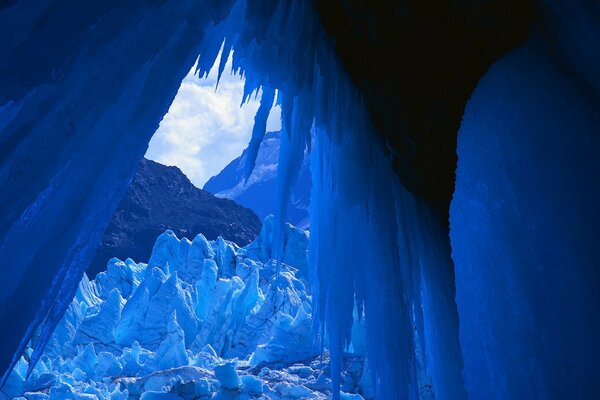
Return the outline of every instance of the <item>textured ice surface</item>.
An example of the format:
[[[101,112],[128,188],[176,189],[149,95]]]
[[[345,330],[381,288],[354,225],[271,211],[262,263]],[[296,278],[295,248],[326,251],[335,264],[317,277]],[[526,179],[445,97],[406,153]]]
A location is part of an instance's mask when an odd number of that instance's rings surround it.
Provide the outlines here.
[[[191,242],[168,231],[157,238],[149,264],[110,259],[107,270],[91,281],[84,277],[66,313],[59,323],[44,353],[28,379],[26,375],[31,348],[21,359],[0,396],[55,399],[70,398],[111,399],[124,398],[161,399],[192,398],[239,399],[262,398],[326,398],[331,391],[327,355],[324,363],[320,363],[320,349],[313,344],[310,287],[307,280],[308,233],[290,225],[286,227],[284,258],[280,275],[275,274],[276,263],[268,255],[272,250],[273,217],[268,217],[263,225],[264,229],[255,242],[243,248],[221,239],[207,241],[201,233]],[[347,364],[348,381],[346,391],[356,393],[363,391],[364,354],[346,354],[354,362]]]
[[[592,398],[598,395],[600,348],[599,290],[600,272],[598,257],[600,188],[597,184],[600,170],[600,106],[589,98],[589,86],[567,74],[560,63],[536,41],[531,41],[504,58],[491,68],[479,85],[468,105],[459,135],[456,190],[451,210],[452,255],[456,263],[457,301],[460,313],[460,333],[465,366],[464,376],[469,394],[478,399],[539,398]]]

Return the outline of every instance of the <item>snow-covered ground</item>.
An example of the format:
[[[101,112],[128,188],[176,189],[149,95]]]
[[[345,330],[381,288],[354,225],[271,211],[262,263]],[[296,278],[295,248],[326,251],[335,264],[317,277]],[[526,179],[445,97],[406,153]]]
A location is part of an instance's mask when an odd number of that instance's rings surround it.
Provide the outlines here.
[[[84,275],[73,300],[40,359],[25,380],[33,352],[30,347],[20,360],[3,390],[3,396],[30,399],[124,399],[131,398],[154,399],[326,399],[330,396],[329,354],[313,344],[311,297],[307,264],[308,232],[286,225],[281,273],[276,275],[276,263],[270,258],[273,235],[273,218],[268,217],[258,238],[244,249],[220,238],[209,242],[199,233],[191,243],[187,238],[179,239],[169,230],[157,238],[149,264],[111,259],[106,272],[100,273],[92,282]],[[352,353],[346,353],[342,378],[343,399],[371,398],[372,394],[368,365],[365,361],[363,323],[357,323],[351,346]]]

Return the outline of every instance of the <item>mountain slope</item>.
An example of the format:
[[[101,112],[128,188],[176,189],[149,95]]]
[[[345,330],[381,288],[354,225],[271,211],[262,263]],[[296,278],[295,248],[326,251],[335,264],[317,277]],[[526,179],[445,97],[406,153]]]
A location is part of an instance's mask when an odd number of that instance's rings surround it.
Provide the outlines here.
[[[204,185],[204,189],[218,197],[234,200],[238,203],[255,211],[261,219],[275,212],[276,177],[280,145],[280,138],[281,132],[267,132],[258,152],[255,168],[246,184],[244,177],[244,172],[247,150],[229,164],[217,175],[213,177]],[[304,228],[308,227],[311,181],[308,157],[305,158],[292,194],[286,220],[299,227]]]
[[[171,229],[177,236],[188,236],[201,231],[210,241],[220,236],[241,246],[248,244],[258,235],[262,223],[253,211],[241,206],[230,200],[218,198],[207,192],[192,185],[188,178],[176,167],[168,167],[147,159],[143,159],[129,189],[116,210],[107,229],[103,234],[102,243],[88,269],[88,274],[92,276],[106,268],[107,261],[112,257],[125,258],[129,257],[137,261],[147,262],[156,237],[167,229]]]

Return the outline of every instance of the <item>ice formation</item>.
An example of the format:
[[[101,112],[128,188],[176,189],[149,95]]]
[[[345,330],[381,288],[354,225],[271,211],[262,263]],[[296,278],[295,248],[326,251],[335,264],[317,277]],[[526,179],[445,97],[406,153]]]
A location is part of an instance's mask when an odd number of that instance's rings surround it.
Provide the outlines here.
[[[328,364],[312,341],[312,313],[310,288],[307,281],[308,233],[289,225],[285,227],[286,244],[280,276],[275,274],[275,262],[266,256],[273,237],[273,217],[265,220],[263,231],[255,242],[243,248],[225,240],[208,241],[199,233],[192,242],[185,238],[179,239],[170,230],[158,237],[148,264],[110,259],[107,270],[91,281],[84,276],[68,309],[51,337],[44,354],[36,365],[30,364],[32,348],[28,348],[10,377],[0,396],[41,399],[91,398],[100,399],[150,398],[165,399],[195,398],[232,399],[268,398],[275,399],[327,398],[331,391]],[[346,353],[344,391],[363,392],[370,399],[370,382],[364,378],[365,352]],[[355,349],[363,348],[361,335],[356,335]]]
[[[85,46],[70,57],[82,68],[60,70],[62,78],[19,103],[29,86],[15,87],[11,97],[17,99],[3,106],[3,137],[12,137],[17,149],[3,167],[14,172],[2,192],[2,204],[10,204],[2,218],[3,238],[0,256],[13,268],[2,284],[3,324],[11,323],[15,329],[2,332],[1,366],[9,371],[17,362],[39,324],[43,324],[32,355],[31,366],[39,359],[68,306],[94,249],[147,144],[174,95],[179,83],[200,53],[196,68],[203,77],[223,47],[224,58],[233,47],[233,69],[246,77],[245,98],[261,92],[265,105],[271,103],[274,87],[282,110],[282,137],[278,168],[276,210],[269,249],[256,252],[273,259],[285,285],[286,232],[284,226],[288,199],[306,150],[310,149],[313,187],[311,218],[311,267],[306,269],[313,295],[313,333],[321,345],[329,337],[334,400],[340,397],[342,359],[353,328],[354,315],[366,325],[370,367],[378,398],[428,396],[433,390],[437,397],[458,398],[464,394],[452,273],[447,238],[425,205],[403,189],[391,166],[391,159],[377,136],[359,91],[353,86],[335,54],[333,41],[327,37],[311,1],[272,2],[258,8],[258,3],[242,1],[213,4],[168,1],[158,6],[131,5],[140,8],[136,18],[122,17],[127,11],[111,14],[88,33],[90,41],[107,42],[115,30],[120,35],[114,46],[101,46],[89,54]],[[129,301],[149,305],[164,319],[172,315],[151,297],[173,295],[182,297],[175,318],[187,336],[195,322],[180,282],[189,271],[168,275],[179,268],[173,261],[180,248],[172,237],[162,238],[171,253],[156,255],[169,261],[169,268],[151,273],[148,284]],[[219,274],[231,280],[213,288],[220,297],[242,287],[235,277],[234,249],[223,241],[213,249]],[[215,341],[222,334],[217,304],[198,302],[196,311],[216,324],[199,333],[203,341]],[[156,332],[147,331],[138,343],[156,348],[169,327],[145,321]],[[59,6],[43,18],[46,24],[74,23]],[[260,113],[249,153],[254,153],[264,132]],[[145,326],[124,306],[120,320],[134,326]],[[24,257],[16,257],[13,250],[27,239],[34,243]],[[33,112],[37,114],[24,142],[16,139]],[[48,229],[62,224],[68,216],[68,229],[55,236],[47,235]],[[133,338],[118,325],[115,329],[119,341],[133,344]],[[88,81],[99,92],[93,97],[79,89]],[[44,109],[48,118],[40,117],[38,104],[53,104],[52,110]],[[44,148],[32,161],[27,155],[29,149]],[[115,299],[112,306],[97,316],[118,312]],[[105,15],[89,8],[89,19]],[[27,31],[28,26],[12,26],[15,32]],[[51,77],[52,66],[38,71]],[[114,51],[124,54],[124,60],[115,60]],[[215,271],[214,264],[207,262],[206,271]],[[232,344],[221,340],[217,345],[227,348]],[[30,187],[30,191],[18,192],[17,187]],[[55,132],[56,138],[48,139],[47,132]],[[208,275],[202,285],[212,284]],[[19,6],[7,12],[20,13]],[[44,171],[33,179],[30,173]]]
[[[565,74],[550,52],[534,40],[511,53],[491,68],[476,90],[467,108],[459,135],[457,181],[451,212],[452,255],[456,263],[457,302],[460,313],[460,333],[465,365],[464,375],[468,391],[486,399],[537,398],[589,398],[597,395],[600,325],[597,308],[600,303],[597,230],[600,223],[600,190],[596,184],[600,165],[600,108],[589,101],[587,86]]]
[[[69,364],[70,378],[79,382],[93,372],[89,366],[102,362],[102,371],[135,370],[160,353],[165,366],[180,363],[186,351],[217,357],[205,342],[220,352],[253,353],[254,360],[288,355],[277,347],[278,331],[305,325],[305,315],[291,312],[306,305],[286,267],[286,206],[305,151],[310,149],[312,182],[308,282],[311,286],[313,338],[330,350],[331,383],[317,377],[313,387],[331,387],[334,400],[342,398],[344,349],[358,347],[350,341],[357,320],[364,324],[368,364],[376,398],[495,398],[532,396],[593,398],[598,377],[598,234],[598,156],[599,30],[596,1],[536,0],[539,9],[527,45],[504,58],[484,76],[469,102],[459,137],[457,187],[451,213],[453,266],[446,223],[421,198],[406,190],[392,166],[393,159],[404,169],[414,144],[407,139],[399,158],[378,133],[387,122],[368,110],[369,81],[359,90],[348,76],[311,0],[197,2],[180,0],[115,2],[95,0],[84,3],[13,0],[0,5],[0,36],[13,39],[0,42],[0,186],[0,258],[4,266],[0,286],[0,326],[12,326],[0,331],[0,367],[5,381],[13,367],[16,374],[40,371],[40,382],[54,379],[43,356],[54,344],[53,334],[72,335],[82,346],[93,337],[108,341],[111,331],[98,331],[94,321],[115,322],[115,343],[127,343],[128,353],[110,356],[111,343],[88,344]],[[264,134],[264,109],[276,99],[282,109],[282,138],[277,187],[277,206],[269,246],[254,248],[258,263],[271,260],[269,272],[290,302],[273,292],[262,299],[251,264],[238,270],[236,247],[222,240],[207,248],[201,239],[190,244],[165,234],[154,261],[163,267],[145,272],[143,281],[134,267],[118,293],[106,280],[101,304],[87,280],[76,289],[103,231],[151,137],[183,77],[199,56],[198,74],[205,75],[222,47],[225,55],[233,48],[233,69],[247,78],[244,99],[261,94],[263,103],[249,152],[254,155]],[[310,389],[272,371],[264,381],[261,376],[235,379],[229,360],[191,387],[185,377],[204,373],[201,366],[178,366],[181,391],[211,393],[210,379],[224,380],[217,395],[227,399],[244,384],[258,393],[260,381],[278,382],[283,397],[302,396]],[[251,305],[261,301],[281,304],[290,315],[277,321],[271,338],[238,342],[248,321],[242,318]],[[135,379],[131,391],[145,389],[144,399],[173,397],[159,392],[172,375],[161,373]],[[386,29],[367,19],[357,33],[374,40]],[[187,286],[196,279],[197,286],[214,292],[210,300],[193,299]],[[487,17],[468,24],[464,38],[475,40]],[[424,121],[446,104],[435,100],[420,110]],[[426,65],[443,77],[444,64],[426,49],[417,49],[436,62]],[[483,11],[501,2],[448,2]],[[212,255],[191,264],[179,263],[185,251]],[[251,327],[260,327],[273,316],[265,309],[255,314]],[[147,320],[128,310],[136,305],[154,310]],[[56,380],[56,393],[68,393],[72,380]],[[381,106],[393,113],[408,105],[400,102]],[[383,91],[382,98],[393,98],[400,86]],[[383,66],[366,74],[396,74]],[[430,93],[414,93],[418,103]],[[76,292],[81,309],[70,303]],[[34,348],[20,358],[33,338]],[[248,177],[255,156],[248,157]],[[230,320],[222,311],[234,307]],[[133,293],[121,309],[129,287]],[[301,334],[293,342],[307,343]],[[444,44],[439,36],[427,39]]]

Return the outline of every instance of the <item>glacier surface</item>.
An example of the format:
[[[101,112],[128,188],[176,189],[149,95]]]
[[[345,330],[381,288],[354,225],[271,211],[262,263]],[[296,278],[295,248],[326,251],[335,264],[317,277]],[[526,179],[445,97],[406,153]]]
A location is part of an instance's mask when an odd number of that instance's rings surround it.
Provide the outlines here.
[[[108,262],[107,269],[91,280],[84,276],[67,311],[58,324],[39,362],[35,366],[30,362],[33,349],[30,345],[10,376],[0,395],[7,398],[46,399],[124,399],[128,398],[157,399],[205,398],[222,399],[270,398],[275,399],[326,399],[331,393],[328,354],[315,347],[312,336],[312,315],[310,287],[307,280],[308,232],[289,225],[285,226],[286,244],[280,275],[275,274],[276,263],[267,256],[273,236],[273,217],[268,217],[257,240],[243,248],[221,238],[210,242],[200,233],[191,241],[177,238],[172,231],[167,231],[157,238],[149,264],[113,258]],[[364,398],[372,398],[372,387],[365,371],[365,352],[353,351],[345,355],[344,382],[343,391],[351,393],[366,393]],[[355,335],[354,349],[364,349],[364,335]],[[354,394],[349,399],[363,399],[362,395]]]

